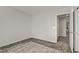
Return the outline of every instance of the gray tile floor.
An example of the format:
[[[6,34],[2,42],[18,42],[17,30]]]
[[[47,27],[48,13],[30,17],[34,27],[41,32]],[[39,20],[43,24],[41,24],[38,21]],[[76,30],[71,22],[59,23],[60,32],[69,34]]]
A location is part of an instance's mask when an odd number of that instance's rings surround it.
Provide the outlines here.
[[[71,52],[69,46],[67,38],[61,37],[60,38],[59,36],[58,41],[57,43],[53,43],[51,42],[45,41],[38,39],[32,38],[19,42],[13,44],[3,47],[0,48],[0,52],[3,53],[70,53]]]

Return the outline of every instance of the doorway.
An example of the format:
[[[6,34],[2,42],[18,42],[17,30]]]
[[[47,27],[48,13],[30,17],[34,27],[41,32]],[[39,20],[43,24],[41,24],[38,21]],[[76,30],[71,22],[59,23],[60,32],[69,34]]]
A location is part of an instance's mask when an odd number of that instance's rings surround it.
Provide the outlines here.
[[[60,42],[65,42],[62,44],[66,44],[67,47],[68,45],[68,49],[70,49],[69,45],[70,47],[69,42],[70,40],[69,39],[70,35],[69,37],[70,31],[70,14],[61,14],[63,15],[58,15],[57,18],[57,42],[62,41]]]

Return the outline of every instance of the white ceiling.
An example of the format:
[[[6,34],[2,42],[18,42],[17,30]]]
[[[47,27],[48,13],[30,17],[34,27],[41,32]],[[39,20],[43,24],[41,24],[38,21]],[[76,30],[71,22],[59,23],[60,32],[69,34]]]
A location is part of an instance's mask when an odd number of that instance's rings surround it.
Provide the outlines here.
[[[29,14],[32,15],[42,12],[54,10],[64,8],[71,8],[68,6],[12,6],[14,7],[10,7],[18,10]]]

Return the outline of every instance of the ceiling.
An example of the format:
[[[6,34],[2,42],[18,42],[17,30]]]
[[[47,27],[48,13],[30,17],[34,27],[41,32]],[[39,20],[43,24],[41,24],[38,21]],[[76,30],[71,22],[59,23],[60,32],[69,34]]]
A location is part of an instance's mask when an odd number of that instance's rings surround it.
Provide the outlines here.
[[[26,13],[32,15],[42,12],[47,12],[48,11],[60,9],[65,8],[71,8],[68,6],[13,6],[10,8],[13,8]]]

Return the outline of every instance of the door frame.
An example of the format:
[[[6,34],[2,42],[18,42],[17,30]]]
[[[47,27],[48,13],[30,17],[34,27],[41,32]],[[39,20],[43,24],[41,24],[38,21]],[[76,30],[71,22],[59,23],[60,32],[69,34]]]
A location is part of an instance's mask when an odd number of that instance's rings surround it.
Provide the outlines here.
[[[70,36],[69,41],[69,45],[72,53],[74,48],[72,47],[74,46],[73,43],[74,38],[73,37],[73,8],[71,8],[70,12],[62,13],[60,14],[56,14],[56,21],[58,18],[57,19],[58,15],[69,14],[70,16],[69,15],[70,20],[69,18],[70,22],[70,31],[69,38]]]

